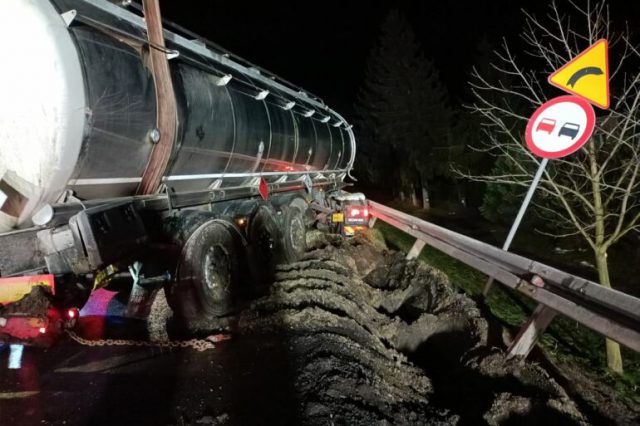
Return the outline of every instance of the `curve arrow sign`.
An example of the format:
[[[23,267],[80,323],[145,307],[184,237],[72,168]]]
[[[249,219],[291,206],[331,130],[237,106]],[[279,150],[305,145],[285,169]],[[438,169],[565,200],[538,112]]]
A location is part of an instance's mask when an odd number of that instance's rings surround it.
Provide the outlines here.
[[[577,71],[571,76],[567,82],[567,86],[574,87],[577,82],[583,77],[589,75],[602,75],[603,73],[602,69],[596,67],[590,66],[592,67],[586,67],[581,69]]]
[[[601,39],[575,57],[553,73],[548,79],[549,83],[571,94],[578,96],[603,109],[608,109],[610,104],[609,83],[608,44],[607,39]]]

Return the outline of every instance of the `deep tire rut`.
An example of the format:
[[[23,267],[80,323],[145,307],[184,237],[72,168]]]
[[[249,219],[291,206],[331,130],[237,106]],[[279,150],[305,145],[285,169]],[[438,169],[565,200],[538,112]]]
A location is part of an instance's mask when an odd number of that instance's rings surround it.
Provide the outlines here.
[[[346,240],[332,236],[314,241],[314,248],[298,262],[278,267],[268,293],[246,305],[232,316],[219,320],[245,350],[230,372],[249,378],[251,388],[233,387],[230,394],[252,392],[252,388],[267,389],[274,394],[261,394],[255,413],[246,414],[243,407],[231,407],[223,425],[260,421],[272,424],[341,425],[494,425],[521,424],[585,425],[591,423],[564,389],[540,366],[532,362],[506,358],[503,341],[496,342],[495,331],[501,327],[485,317],[476,302],[457,292],[443,273],[419,262],[405,259],[403,254],[386,250],[372,234]],[[239,355],[230,348],[223,356],[233,359]]]
[[[348,241],[332,238],[324,246],[307,253],[301,261],[278,267],[269,295],[255,301],[237,317],[236,328],[243,336],[277,334],[286,343],[294,390],[299,403],[298,418],[299,424],[398,425],[506,424],[516,419],[536,422],[542,419],[557,424],[588,424],[564,390],[538,366],[520,361],[506,361],[503,352],[487,345],[488,324],[473,300],[455,292],[444,274],[418,262],[405,260],[402,254],[384,251],[363,237]],[[465,406],[476,392],[482,393],[475,403]]]

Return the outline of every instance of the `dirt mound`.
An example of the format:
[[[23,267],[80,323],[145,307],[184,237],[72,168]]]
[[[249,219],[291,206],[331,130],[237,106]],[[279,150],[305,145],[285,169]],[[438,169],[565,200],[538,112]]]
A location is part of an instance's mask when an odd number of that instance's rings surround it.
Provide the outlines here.
[[[301,403],[300,421],[304,424],[340,424],[361,425],[384,424],[454,424],[456,419],[445,410],[433,409],[428,401],[432,391],[430,382],[420,370],[408,363],[406,357],[393,347],[402,322],[377,311],[375,307],[363,302],[368,299],[370,290],[352,277],[350,271],[339,263],[329,260],[311,259],[282,267],[278,273],[270,295],[254,303],[251,309],[241,316],[237,326],[245,333],[286,334],[294,380],[293,386]]]
[[[537,364],[520,360],[506,360],[503,352],[490,343],[491,326],[474,301],[455,291],[444,274],[416,261],[406,261],[403,254],[389,251],[371,234],[348,240],[315,234],[311,243],[312,249],[301,261],[279,267],[269,293],[223,321],[225,329],[231,331],[236,341],[251,342],[252,353],[242,355],[254,358],[240,369],[257,382],[273,382],[273,395],[263,395],[266,413],[275,410],[274,418],[282,424],[420,425],[505,424],[590,424],[564,389]],[[231,410],[223,424],[241,424],[243,415]],[[167,313],[166,306],[158,312]]]
[[[8,316],[13,315],[31,314],[33,316],[45,316],[52,302],[53,298],[49,289],[49,288],[42,285],[37,285],[31,288],[30,292],[19,300],[6,305],[0,304],[0,315],[4,315]]]
[[[595,424],[640,425],[640,406],[623,400],[614,392],[609,384],[603,383],[601,379],[590,371],[582,369],[576,365],[566,362],[554,364],[554,369],[565,387],[577,398],[581,400],[581,407],[589,411],[589,419]]]
[[[506,424],[514,421],[536,423],[549,420],[555,424],[585,424],[586,420],[560,386],[535,364],[519,361],[506,361],[503,353],[487,345],[488,324],[473,300],[455,292],[444,274],[416,261],[407,261],[402,254],[385,251],[370,235],[350,240],[332,238],[320,243],[299,262],[279,267],[270,295],[254,302],[251,307],[240,315],[237,326],[241,333],[286,333],[294,379],[293,386],[301,402],[300,422],[308,424]]]

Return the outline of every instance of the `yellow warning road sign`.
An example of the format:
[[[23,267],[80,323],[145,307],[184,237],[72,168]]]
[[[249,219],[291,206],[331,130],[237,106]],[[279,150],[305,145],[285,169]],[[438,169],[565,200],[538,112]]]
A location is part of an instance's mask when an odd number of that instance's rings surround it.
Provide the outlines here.
[[[608,44],[607,39],[600,39],[565,65],[550,75],[548,79],[549,83],[567,92],[583,98],[593,104],[603,109],[608,109],[610,104],[609,87]]]

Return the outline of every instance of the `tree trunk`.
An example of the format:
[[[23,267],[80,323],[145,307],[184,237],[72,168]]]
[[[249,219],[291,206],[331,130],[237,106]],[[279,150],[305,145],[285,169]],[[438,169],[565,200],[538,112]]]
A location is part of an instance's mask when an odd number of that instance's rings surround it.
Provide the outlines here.
[[[414,207],[418,207],[418,200],[416,194],[416,190],[414,186],[412,184],[411,189],[411,198],[412,204]]]
[[[611,289],[607,258],[607,247],[604,242],[605,240],[605,207],[602,200],[602,189],[598,177],[598,167],[596,153],[595,141],[593,139],[588,142],[588,152],[590,163],[590,170],[594,204],[595,216],[595,255],[600,284]],[[606,338],[606,344],[607,364],[609,369],[614,372],[619,374],[623,374],[623,367],[620,347],[618,343]]]
[[[619,374],[623,374],[623,365],[620,347],[618,343],[609,339],[606,339],[606,351],[608,368],[614,372]],[[611,288],[611,286],[608,268],[607,254],[606,250],[596,250],[595,255],[600,284],[605,287]]]
[[[423,209],[427,210],[430,209],[430,199],[428,189],[428,184],[425,180],[422,185],[422,199]]]
[[[458,183],[456,183],[456,187],[458,196],[459,203],[465,210],[467,206],[467,201],[464,193],[467,191],[463,191],[462,186]]]

